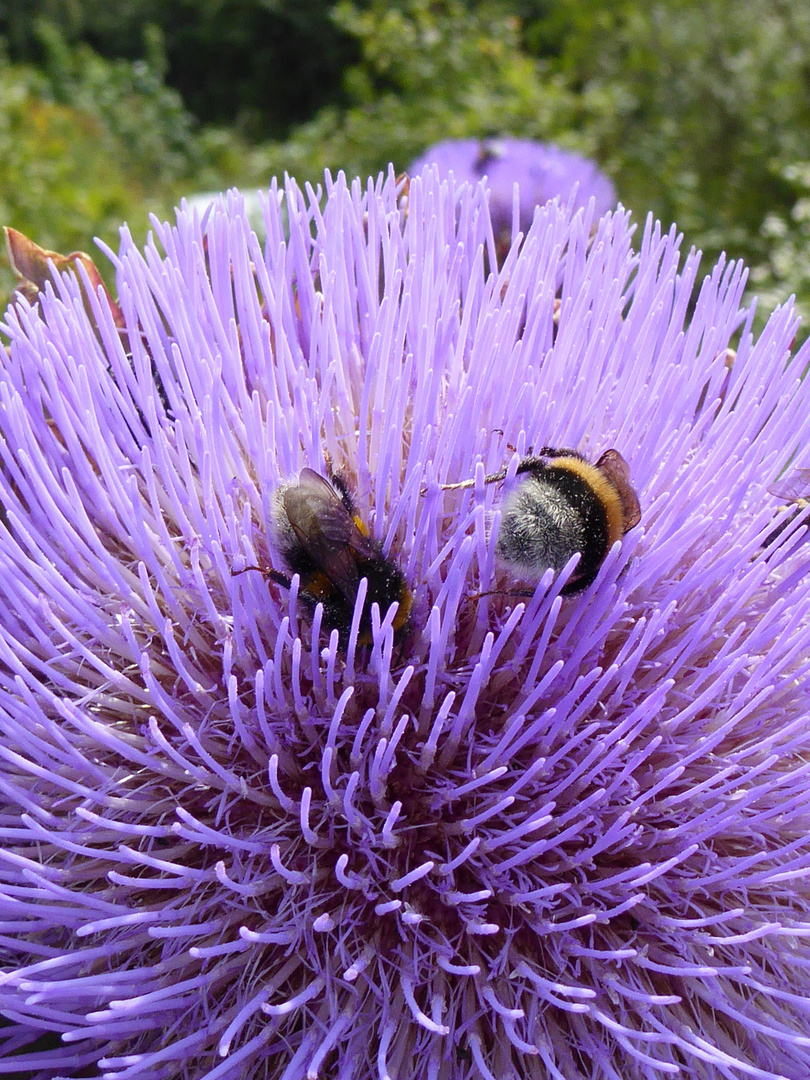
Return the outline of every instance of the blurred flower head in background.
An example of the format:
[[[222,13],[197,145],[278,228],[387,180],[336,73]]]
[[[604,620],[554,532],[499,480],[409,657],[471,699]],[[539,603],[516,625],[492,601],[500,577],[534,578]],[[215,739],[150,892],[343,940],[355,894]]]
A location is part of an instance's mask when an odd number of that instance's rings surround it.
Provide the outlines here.
[[[629,217],[546,204],[495,275],[495,237],[484,186],[443,182],[429,169],[402,193],[391,174],[373,185],[328,180],[325,193],[272,188],[264,203],[266,242],[256,240],[237,196],[219,201],[204,222],[183,211],[140,252],[125,232],[115,263],[119,308],[68,278],[5,315],[9,350],[0,373],[0,745],[3,843],[0,852],[0,1070],[26,1069],[35,1077],[260,1079],[581,1080],[808,1075],[810,979],[810,552],[802,516],[782,513],[769,489],[790,464],[806,465],[810,418],[807,350],[790,357],[797,322],[789,306],[775,312],[756,341],[741,302],[745,270],[720,263],[699,281],[697,256],[649,221],[635,247]],[[642,520],[609,551],[594,582],[572,597],[561,595],[572,566],[525,594],[495,560],[501,502],[522,455],[539,446],[575,447],[591,460],[613,447],[627,460]],[[307,468],[327,476],[327,458],[352,492],[356,514],[414,596],[409,623],[395,637],[394,612],[372,609],[369,646],[329,625],[323,608],[299,600],[303,579],[234,572],[248,565],[285,571],[272,540],[277,491]],[[506,467],[504,483],[482,482]]]
[[[443,178],[452,172],[457,184],[466,181],[474,184],[485,177],[490,194],[490,214],[500,257],[504,256],[510,244],[513,233],[528,231],[536,207],[556,197],[565,205],[577,187],[572,206],[586,208],[590,199],[594,198],[596,219],[615,208],[617,199],[613,184],[590,159],[550,144],[508,137],[447,140],[430,147],[410,165],[408,172],[416,176],[426,166],[435,166]]]

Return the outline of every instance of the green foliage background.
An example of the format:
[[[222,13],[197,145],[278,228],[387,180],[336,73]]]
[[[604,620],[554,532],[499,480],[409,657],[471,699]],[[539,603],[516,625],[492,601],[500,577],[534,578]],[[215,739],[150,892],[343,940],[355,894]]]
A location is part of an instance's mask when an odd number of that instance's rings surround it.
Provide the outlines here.
[[[63,252],[90,248],[96,235],[115,245],[117,225],[125,219],[142,239],[150,211],[165,216],[183,195],[231,186],[256,187],[285,172],[318,182],[324,168],[362,174],[376,172],[392,160],[400,170],[434,140],[506,133],[555,142],[593,157],[613,179],[622,201],[641,219],[651,211],[714,259],[723,250],[750,262],[753,282],[768,306],[796,291],[805,314],[810,316],[810,7],[805,0],[483,0],[297,0],[120,0],[32,0],[0,4],[0,222],[13,225],[43,245]]]

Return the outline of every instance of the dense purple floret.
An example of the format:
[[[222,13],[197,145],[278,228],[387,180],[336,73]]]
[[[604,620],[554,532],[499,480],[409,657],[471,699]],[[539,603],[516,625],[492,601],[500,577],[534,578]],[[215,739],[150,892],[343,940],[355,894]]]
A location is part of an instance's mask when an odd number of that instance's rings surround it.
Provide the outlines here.
[[[797,323],[789,304],[754,339],[741,265],[720,263],[701,280],[696,256],[650,221],[636,241],[627,214],[545,206],[497,274],[485,188],[441,182],[430,169],[403,193],[391,175],[367,187],[330,179],[325,194],[271,188],[264,205],[266,240],[257,240],[235,195],[218,201],[205,223],[182,212],[140,252],[126,232],[113,263],[127,332],[120,333],[101,298],[88,315],[75,280],[5,314],[9,352],[0,371],[0,1014],[0,1073],[19,1068],[39,1080],[96,1075],[119,1080],[630,1080],[810,1076],[810,551],[802,518],[786,517],[769,490],[788,465],[808,465],[810,429],[809,349],[790,355]],[[592,461],[613,447],[627,460],[642,519],[608,554],[594,583],[574,597],[560,595],[576,560],[527,595],[495,562],[500,500],[512,489],[519,457],[540,446],[574,447]],[[246,565],[283,569],[270,529],[274,492],[308,467],[327,475],[326,455],[351,488],[357,512],[415,595],[408,631],[395,638],[393,608],[373,615],[373,645],[344,644],[318,608]]]

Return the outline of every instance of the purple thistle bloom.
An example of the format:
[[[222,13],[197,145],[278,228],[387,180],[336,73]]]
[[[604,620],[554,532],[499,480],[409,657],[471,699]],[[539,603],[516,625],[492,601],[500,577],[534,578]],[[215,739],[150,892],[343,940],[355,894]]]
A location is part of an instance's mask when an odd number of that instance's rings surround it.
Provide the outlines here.
[[[628,216],[544,206],[497,276],[485,189],[442,183],[429,171],[411,181],[406,210],[392,175],[365,190],[338,177],[320,200],[290,184],[265,200],[266,243],[257,241],[235,196],[217,203],[205,224],[183,212],[140,253],[126,233],[115,263],[125,336],[100,299],[89,315],[76,281],[66,278],[34,308],[21,300],[5,316],[10,349],[0,373],[0,732],[2,831],[0,876],[0,1075],[204,1080],[638,1080],[654,1078],[803,1078],[810,1074],[810,562],[803,518],[783,514],[768,490],[791,462],[806,466],[810,421],[809,347],[789,357],[797,322],[789,305],[775,312],[756,342],[741,302],[745,269],[721,262],[700,282],[697,256],[649,221],[635,248]],[[615,447],[628,463],[643,515],[580,594],[560,595],[573,565],[526,595],[495,563],[500,501],[513,483],[518,456],[542,445],[578,448],[590,460]],[[408,628],[394,639],[394,610],[373,613],[371,646],[347,643],[290,589],[242,566],[280,566],[269,529],[275,491],[307,467],[325,475],[325,451],[351,487],[359,515],[406,578],[415,600]],[[512,463],[503,484],[482,480]],[[441,490],[473,477],[474,488]]]
[[[617,198],[612,182],[591,160],[551,144],[508,137],[482,139],[447,140],[430,146],[408,169],[411,174],[418,175],[426,165],[436,165],[442,178],[453,172],[456,183],[467,181],[474,184],[486,175],[489,192],[490,215],[500,254],[508,250],[512,234],[528,231],[536,207],[556,197],[565,203],[572,197],[573,188],[577,189],[572,201],[575,207],[587,207],[589,200],[594,198],[596,218],[616,208]],[[519,193],[515,196],[515,184]]]

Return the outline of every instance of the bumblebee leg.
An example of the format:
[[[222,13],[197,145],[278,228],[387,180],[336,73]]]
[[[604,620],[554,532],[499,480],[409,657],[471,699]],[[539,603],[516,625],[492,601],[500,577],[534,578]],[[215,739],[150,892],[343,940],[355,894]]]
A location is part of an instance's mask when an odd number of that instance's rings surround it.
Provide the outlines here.
[[[249,571],[258,571],[278,585],[288,589],[291,587],[291,579],[287,576],[275,570],[255,565],[250,565],[240,569],[231,571],[232,576],[236,576]]]
[[[292,583],[290,578],[284,574],[272,569],[266,569],[262,571],[268,578],[278,585],[287,589],[290,589]]]

